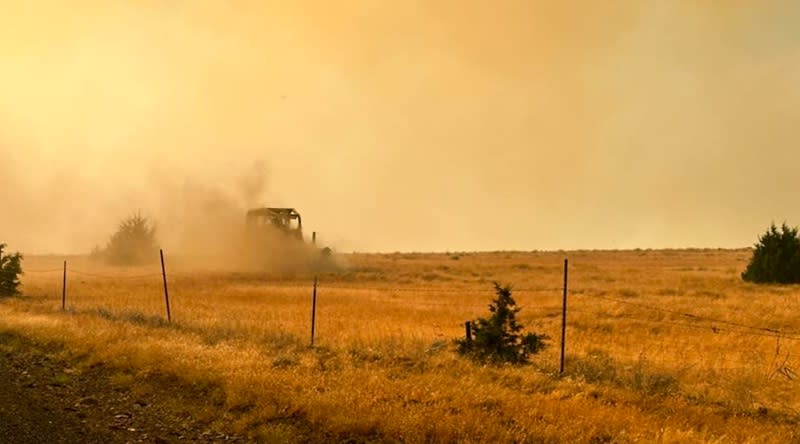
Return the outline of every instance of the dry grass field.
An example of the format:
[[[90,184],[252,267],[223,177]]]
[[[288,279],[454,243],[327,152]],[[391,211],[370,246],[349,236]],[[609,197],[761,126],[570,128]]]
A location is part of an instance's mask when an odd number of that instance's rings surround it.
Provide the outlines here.
[[[159,265],[130,269],[104,267],[81,257],[68,257],[67,312],[61,312],[61,260],[55,257],[29,257],[24,261],[23,296],[0,302],[0,328],[41,340],[65,344],[74,355],[119,368],[119,380],[135,386],[137,379],[156,374],[176,376],[181,383],[207,392],[208,404],[187,407],[198,417],[235,419],[238,431],[263,442],[293,442],[324,435],[326,441],[493,442],[716,442],[799,443],[800,393],[796,371],[800,373],[800,288],[793,286],[760,286],[743,283],[739,277],[749,258],[749,250],[639,250],[615,252],[514,252],[423,254],[345,254],[346,271],[319,275],[316,344],[310,348],[311,275],[192,270],[167,257],[173,323],[166,323]],[[551,336],[551,346],[526,366],[481,366],[456,355],[452,341],[463,334],[463,321],[487,314],[494,281],[513,284],[516,301],[523,307],[520,320],[528,329]],[[570,259],[570,281],[566,373],[557,374],[563,257]]]

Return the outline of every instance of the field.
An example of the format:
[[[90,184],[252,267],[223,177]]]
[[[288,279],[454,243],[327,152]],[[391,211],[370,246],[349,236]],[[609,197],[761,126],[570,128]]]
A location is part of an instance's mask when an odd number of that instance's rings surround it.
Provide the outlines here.
[[[743,283],[739,277],[750,255],[750,250],[641,250],[629,251],[528,252],[342,255],[345,271],[319,274],[315,345],[310,347],[312,275],[199,270],[182,266],[179,258],[167,262],[172,322],[167,323],[159,265],[127,269],[102,266],[82,257],[68,257],[67,311],[61,312],[61,257],[26,257],[23,296],[0,302],[0,330],[16,332],[40,341],[64,344],[76,358],[113,366],[130,386],[153,375],[172,375],[183,385],[207,392],[207,404],[188,406],[197,417],[231,419],[237,432],[263,442],[321,441],[486,442],[755,442],[800,442],[800,392],[796,378],[800,355],[800,288],[793,286],[761,286]],[[550,346],[525,366],[481,366],[455,354],[453,340],[464,335],[464,321],[487,315],[495,281],[513,285],[515,299],[523,308],[519,320],[530,330],[551,336]],[[563,258],[570,258],[566,372],[558,375]]]

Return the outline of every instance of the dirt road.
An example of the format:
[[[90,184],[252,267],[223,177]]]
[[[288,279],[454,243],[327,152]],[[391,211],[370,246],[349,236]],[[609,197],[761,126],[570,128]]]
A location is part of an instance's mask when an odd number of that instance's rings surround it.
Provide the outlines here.
[[[97,363],[86,365],[69,358],[59,347],[37,343],[13,334],[0,333],[0,444],[53,443],[154,443],[191,442],[244,442],[243,438],[211,429],[208,423],[192,417],[179,407],[188,402],[205,402],[190,391],[169,385],[169,381],[155,378],[144,381]]]
[[[28,372],[20,368],[14,360],[5,355],[0,365],[0,415],[0,442],[7,443],[33,444],[44,443],[109,442],[113,439],[105,433],[87,430],[77,415],[67,414],[57,405],[53,405],[53,401],[41,393],[34,377]],[[52,391],[51,387],[45,386],[47,391]]]

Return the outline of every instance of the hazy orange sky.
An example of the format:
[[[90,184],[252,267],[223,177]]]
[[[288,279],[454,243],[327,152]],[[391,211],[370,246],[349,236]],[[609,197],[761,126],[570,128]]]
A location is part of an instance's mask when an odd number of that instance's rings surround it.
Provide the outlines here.
[[[800,224],[798,153],[800,101],[800,1],[662,1],[578,2],[410,0],[272,1],[34,1],[0,0],[0,241],[25,252],[85,252],[104,241],[120,218],[138,210],[156,220],[167,235],[179,226],[204,224],[203,212],[242,211],[249,206],[293,206],[303,214],[307,230],[318,230],[322,241],[344,251],[396,251],[748,246],[773,221]]]

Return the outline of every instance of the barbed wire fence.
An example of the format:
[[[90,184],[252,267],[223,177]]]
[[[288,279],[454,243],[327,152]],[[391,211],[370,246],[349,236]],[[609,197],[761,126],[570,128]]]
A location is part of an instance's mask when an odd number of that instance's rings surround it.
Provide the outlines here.
[[[643,337],[635,338],[636,345],[627,350],[612,352],[617,359],[640,360],[654,354],[652,350],[673,351],[667,356],[685,356],[692,359],[725,364],[725,369],[746,369],[760,363],[769,379],[780,375],[789,380],[795,380],[795,358],[792,354],[793,347],[800,345],[800,331],[772,326],[755,325],[627,299],[589,291],[579,287],[566,290],[567,279],[563,286],[535,286],[512,288],[527,304],[521,304],[533,318],[544,319],[562,317],[560,372],[564,372],[564,358],[568,367],[573,351],[578,359],[590,354],[592,350],[570,348],[570,314],[578,314],[597,321],[610,322],[622,319],[630,322],[701,333],[775,341],[775,350],[751,350],[738,356],[713,354],[713,346],[702,342],[677,339],[672,335],[661,336],[659,341]],[[346,292],[361,304],[376,304],[412,309],[431,307],[464,314],[465,318],[476,315],[477,309],[487,309],[488,303],[472,303],[470,298],[485,295],[486,291],[473,288],[439,288],[412,286],[366,285],[355,286],[335,281],[328,286],[314,274],[308,285],[281,282],[264,285],[270,289],[285,290],[309,296],[311,344],[318,333],[316,329],[318,298],[331,293]],[[125,273],[104,273],[71,267],[64,261],[64,267],[23,270],[27,274],[54,275],[55,280],[61,272],[61,309],[66,312],[71,305],[79,305],[82,278],[104,281],[110,289],[120,282],[137,282],[153,294],[140,295],[132,294],[122,300],[122,305],[146,305],[151,313],[158,302],[156,291],[164,299],[160,310],[168,324],[173,320],[167,283],[169,279],[179,278],[172,284],[180,294],[182,284],[195,277],[197,273],[176,271],[167,274],[163,260],[161,272],[129,274]],[[435,294],[459,295],[463,298],[452,301],[410,300],[405,296],[410,294],[418,295]],[[627,308],[628,311],[611,315],[596,306],[598,299],[613,306]],[[84,307],[102,314],[111,307],[104,307],[102,297],[95,305]],[[69,299],[71,286],[76,286],[74,298]],[[546,305],[536,304],[546,297],[551,303]],[[361,293],[368,293],[367,297],[357,297]],[[324,309],[325,302],[318,305]],[[563,292],[566,296],[560,301]]]

